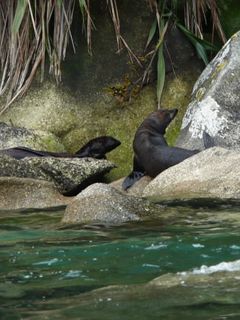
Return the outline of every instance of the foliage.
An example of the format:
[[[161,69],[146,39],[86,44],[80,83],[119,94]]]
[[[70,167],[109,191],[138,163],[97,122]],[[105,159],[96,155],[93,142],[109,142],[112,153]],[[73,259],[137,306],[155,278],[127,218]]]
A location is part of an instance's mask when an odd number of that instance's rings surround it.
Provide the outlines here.
[[[223,44],[226,40],[219,18],[219,14],[216,0],[200,0],[196,1],[192,0],[184,0],[184,22],[186,27],[178,21],[177,11],[182,1],[174,0],[169,1],[163,0],[162,1],[156,0],[149,0],[149,3],[156,16],[155,20],[150,30],[147,43],[148,46],[156,33],[159,40],[153,53],[153,57],[158,53],[157,72],[157,89],[158,107],[160,107],[161,97],[165,79],[165,66],[163,52],[163,41],[170,21],[174,21],[178,27],[188,38],[195,48],[199,56],[204,62],[206,64],[208,64],[208,59],[207,50],[216,51],[217,49],[213,44],[215,32],[216,29]],[[212,22],[212,44],[203,39],[203,23],[207,24],[206,13],[209,9],[210,10]],[[153,58],[150,63],[150,65],[152,64]]]
[[[44,71],[49,60],[49,73],[55,77],[57,83],[61,81],[61,63],[66,57],[67,48],[70,44],[75,52],[75,46],[71,30],[74,11],[80,9],[83,25],[85,31],[89,53],[92,54],[92,30],[95,28],[91,14],[91,0],[13,0],[0,2],[0,70],[1,74],[0,89],[0,95],[7,95],[7,102],[1,113],[17,98],[23,95],[29,87],[37,71],[41,70],[41,80],[44,80]],[[163,53],[164,38],[171,20],[177,21],[177,11],[182,1],[172,0],[147,0],[146,5],[146,10],[152,10],[155,14],[155,18],[147,40],[146,49],[157,36],[158,40],[153,51],[148,52],[151,59],[142,76],[142,84],[148,80],[148,73],[153,61],[157,57],[157,70],[158,74],[157,89],[158,103],[160,104],[161,95],[165,79],[165,65]],[[203,40],[203,26],[206,21],[206,12],[210,10],[212,21],[212,41],[216,30],[224,43],[225,39],[219,19],[217,0],[184,0],[184,19],[185,27],[178,21],[179,28],[185,33],[196,48],[201,58],[207,63],[206,49],[212,48],[210,44]],[[117,0],[105,0],[111,16],[116,37],[118,51],[126,48],[131,61],[142,67],[141,61],[134,53],[121,34],[120,16],[118,11]]]

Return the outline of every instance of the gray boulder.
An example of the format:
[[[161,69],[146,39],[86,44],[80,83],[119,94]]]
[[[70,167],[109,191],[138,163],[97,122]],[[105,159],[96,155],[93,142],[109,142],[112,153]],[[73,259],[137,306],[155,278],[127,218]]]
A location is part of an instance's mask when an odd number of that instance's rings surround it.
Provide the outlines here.
[[[109,185],[100,183],[97,183],[90,186],[77,195],[67,207],[62,222],[65,223],[103,223],[116,224],[128,221],[139,220],[141,216],[147,217],[152,212],[153,206],[146,200],[122,194],[122,193]]]
[[[168,169],[163,172],[150,182],[143,192],[143,196],[152,198],[156,200],[161,199],[180,199],[203,198],[240,199],[240,152],[235,150],[230,150],[219,147],[215,147],[203,151]]]
[[[70,202],[71,198],[69,197],[65,197],[60,194],[52,182],[27,178],[7,177],[0,177],[0,209],[5,211],[6,210],[10,210],[35,209],[43,209],[55,207],[59,207],[66,206]],[[1,211],[1,216],[3,213]]]
[[[180,135],[177,142],[177,146],[192,149],[203,148],[203,132],[205,131],[214,139],[214,145],[233,148],[240,148],[240,89],[239,85],[240,73],[240,31],[231,38],[219,52],[215,58],[208,65],[202,73],[195,85],[192,94],[192,100],[189,105],[186,113],[183,119]]]
[[[107,160],[99,160],[91,158],[60,158],[44,157],[26,158],[18,160],[5,155],[0,155],[0,177],[9,177],[28,178],[53,182],[61,194],[68,195],[75,194],[91,183],[98,181],[99,178],[116,166]]]

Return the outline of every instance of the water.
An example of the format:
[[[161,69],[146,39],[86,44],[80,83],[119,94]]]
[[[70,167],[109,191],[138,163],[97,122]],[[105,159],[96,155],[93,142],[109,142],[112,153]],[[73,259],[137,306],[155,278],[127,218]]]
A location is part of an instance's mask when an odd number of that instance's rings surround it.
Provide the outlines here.
[[[0,212],[0,320],[27,319],[84,319],[88,320],[97,319],[111,320],[126,319],[158,319],[162,316],[166,319],[240,319],[240,204],[235,202],[221,203],[211,201],[202,203],[198,202],[186,203],[168,203],[165,208],[166,218],[124,224],[118,226],[80,225],[72,227],[63,227],[60,223],[63,211],[35,212]]]

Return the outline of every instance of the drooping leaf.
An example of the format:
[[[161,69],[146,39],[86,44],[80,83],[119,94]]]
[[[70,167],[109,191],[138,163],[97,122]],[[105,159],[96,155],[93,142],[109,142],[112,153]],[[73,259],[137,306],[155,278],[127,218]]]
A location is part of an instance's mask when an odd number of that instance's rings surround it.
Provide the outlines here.
[[[27,4],[27,0],[18,0],[17,6],[14,17],[12,26],[12,30],[13,34],[17,34],[19,30],[21,23],[23,19]]]
[[[201,39],[196,36],[190,31],[181,24],[178,21],[177,25],[180,30],[188,37],[190,38],[188,39],[192,38],[194,39],[204,46],[206,50],[218,51],[220,49],[213,44],[205,40]]]
[[[87,7],[86,2],[86,0],[79,0],[79,4],[82,15],[84,17],[85,12]]]
[[[160,106],[160,103],[162,95],[164,85],[165,81],[165,62],[163,52],[163,45],[161,45],[158,50],[158,54],[157,71],[157,96],[158,106]]]
[[[205,64],[206,66],[209,63],[207,55],[206,50],[203,45],[196,41],[195,43],[195,47],[198,55],[203,61]]]
[[[164,36],[166,32],[168,25],[168,20],[164,25],[164,19],[161,19],[160,26],[160,38],[157,45],[158,52],[157,71],[157,95],[158,107],[160,107],[160,105],[163,89],[165,81],[165,63],[163,51],[163,44]]]
[[[153,23],[149,32],[148,39],[147,38],[146,49],[152,40],[156,32],[157,28],[157,20],[155,19]]]
[[[207,50],[216,51],[218,50],[218,48],[209,42],[205,40],[203,40],[195,36],[192,32],[185,28],[182,24],[178,23],[177,24],[178,28],[184,33],[193,45],[195,48],[198,55],[203,61],[207,66],[208,62]]]

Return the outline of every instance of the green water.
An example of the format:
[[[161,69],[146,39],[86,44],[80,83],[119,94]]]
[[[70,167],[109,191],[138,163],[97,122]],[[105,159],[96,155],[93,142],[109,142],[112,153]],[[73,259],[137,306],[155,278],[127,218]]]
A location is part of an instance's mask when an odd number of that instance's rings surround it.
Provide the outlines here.
[[[166,213],[171,212],[171,219],[157,219],[114,226],[87,225],[68,227],[61,226],[62,211],[36,212],[0,212],[0,320],[17,319],[109,319],[113,320],[120,319],[158,319],[162,316],[166,319],[240,319],[240,203],[222,203],[210,202],[205,204],[197,203],[166,204]],[[223,268],[218,264],[226,262]],[[213,273],[210,268],[216,269]]]

